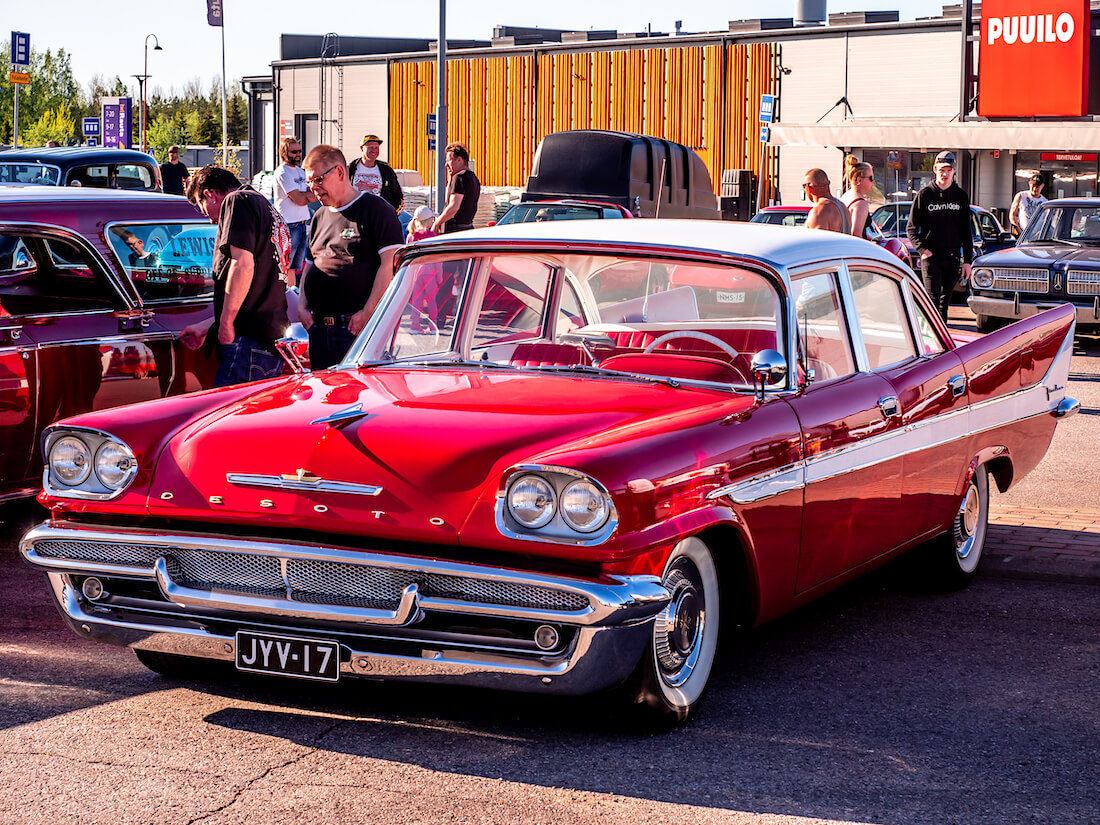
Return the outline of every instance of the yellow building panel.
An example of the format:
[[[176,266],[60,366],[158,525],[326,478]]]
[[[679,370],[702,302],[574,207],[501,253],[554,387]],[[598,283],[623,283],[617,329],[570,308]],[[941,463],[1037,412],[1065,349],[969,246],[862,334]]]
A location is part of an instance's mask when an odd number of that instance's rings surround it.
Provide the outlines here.
[[[664,136],[666,132],[665,122],[666,64],[666,49],[644,49],[645,59],[642,94],[644,114],[642,132],[654,136]]]
[[[590,128],[592,121],[592,55],[588,53],[575,53],[571,55],[572,71],[573,102],[571,116],[571,128]]]
[[[612,129],[612,54],[608,52],[597,52],[591,55],[591,96],[592,100],[591,119],[591,129]]]

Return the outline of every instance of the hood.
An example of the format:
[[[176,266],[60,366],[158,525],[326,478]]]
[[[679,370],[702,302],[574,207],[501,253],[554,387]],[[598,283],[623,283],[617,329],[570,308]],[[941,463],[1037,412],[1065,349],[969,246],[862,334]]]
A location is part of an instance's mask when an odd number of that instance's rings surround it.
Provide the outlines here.
[[[1100,246],[1074,246],[1066,244],[1042,243],[1031,243],[1024,245],[1011,247],[979,257],[973,266],[1004,267],[1046,267],[1054,263],[1061,263],[1074,266],[1083,265],[1087,268],[1100,268]]]
[[[752,405],[751,397],[630,381],[525,373],[500,373],[442,367],[420,370],[379,368],[315,373],[262,390],[180,430],[160,454],[149,490],[148,511],[162,517],[269,525],[437,542],[456,540],[464,522],[479,497],[494,496],[503,471],[518,463],[537,463],[541,455],[553,453],[559,463],[573,448],[589,457],[614,447],[608,431],[636,427],[685,409],[722,403]],[[345,421],[329,420],[335,413],[349,416]]]

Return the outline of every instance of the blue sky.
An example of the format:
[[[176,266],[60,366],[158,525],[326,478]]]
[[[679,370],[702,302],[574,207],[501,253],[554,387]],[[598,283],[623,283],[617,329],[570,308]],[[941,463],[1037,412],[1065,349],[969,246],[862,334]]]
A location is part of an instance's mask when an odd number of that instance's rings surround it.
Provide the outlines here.
[[[121,6],[74,0],[5,0],[4,22],[9,29],[29,32],[34,50],[65,48],[69,52],[77,81],[84,87],[97,72],[111,81],[116,74],[136,88],[132,75],[143,73],[146,36],[154,33],[164,50],[155,52],[149,37],[148,68],[151,89],[181,91],[185,83],[197,79],[205,90],[221,72],[221,39],[219,29],[206,24],[206,0],[129,4],[125,12]],[[447,0],[447,38],[489,39],[495,25],[534,26],[565,29],[595,28],[640,31],[651,25],[654,31],[672,31],[678,18],[687,32],[725,30],[730,20],[763,17],[792,17],[795,0],[778,2],[697,0],[677,11],[677,4],[652,0],[611,0],[596,4],[588,0],[557,0],[553,3],[530,3],[519,0]],[[225,10],[226,76],[232,81],[242,76],[268,74],[270,61],[278,59],[278,38],[281,33],[323,34],[330,31],[344,35],[436,38],[438,31],[438,2],[347,3],[276,0],[223,0]],[[942,0],[832,0],[828,12],[895,9],[903,20],[939,15]]]

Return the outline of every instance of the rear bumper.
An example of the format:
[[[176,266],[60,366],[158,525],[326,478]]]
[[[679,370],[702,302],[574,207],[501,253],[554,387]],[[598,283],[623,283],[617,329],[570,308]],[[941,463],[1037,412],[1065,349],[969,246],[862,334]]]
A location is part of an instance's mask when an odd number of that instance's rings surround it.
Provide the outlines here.
[[[969,307],[974,314],[1015,321],[1031,317],[1041,312],[1063,305],[1066,301],[1041,300],[1021,297],[1017,306],[1015,300],[972,294],[967,301]],[[1077,329],[1100,326],[1100,299],[1088,305],[1075,305]]]
[[[669,594],[651,575],[593,580],[387,554],[206,535],[123,529],[104,530],[63,522],[47,522],[27,533],[20,546],[26,561],[47,574],[52,595],[68,625],[83,638],[140,649],[234,662],[237,630],[336,640],[341,645],[340,677],[382,678],[461,684],[531,692],[584,694],[618,683],[630,673],[648,646],[653,618],[667,605]],[[362,596],[346,593],[304,594],[289,587],[285,598],[254,583],[261,562],[270,562],[292,581],[295,567],[321,565],[337,588],[357,577],[370,588],[375,572],[394,588],[393,598],[364,607]],[[250,584],[187,582],[187,566],[205,554],[216,558],[229,579],[247,569]],[[546,625],[558,630],[559,644],[545,651],[534,642],[534,629]],[[92,600],[81,589],[88,575],[99,579],[108,593]],[[440,596],[441,581],[454,592]]]

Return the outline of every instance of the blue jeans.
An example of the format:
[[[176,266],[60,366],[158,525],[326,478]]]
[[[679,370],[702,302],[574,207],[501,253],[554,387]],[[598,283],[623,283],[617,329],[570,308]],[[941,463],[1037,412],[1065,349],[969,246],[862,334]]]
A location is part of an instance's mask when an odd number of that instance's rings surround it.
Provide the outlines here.
[[[218,344],[217,349],[218,366],[214,382],[215,387],[227,386],[277,377],[282,374],[285,363],[281,356],[271,353],[254,340],[238,335],[230,345]]]
[[[291,256],[290,265],[292,270],[297,274],[301,272],[308,241],[308,235],[309,221],[303,221],[301,222],[288,224],[290,234],[291,246]]]
[[[332,325],[325,325],[316,319],[308,331],[309,340],[310,370],[326,369],[342,361],[356,338],[350,331],[345,323]]]

